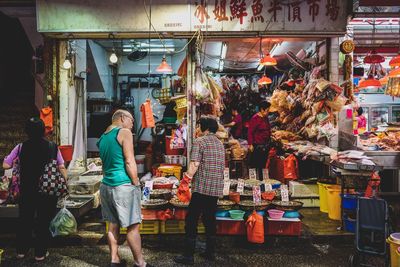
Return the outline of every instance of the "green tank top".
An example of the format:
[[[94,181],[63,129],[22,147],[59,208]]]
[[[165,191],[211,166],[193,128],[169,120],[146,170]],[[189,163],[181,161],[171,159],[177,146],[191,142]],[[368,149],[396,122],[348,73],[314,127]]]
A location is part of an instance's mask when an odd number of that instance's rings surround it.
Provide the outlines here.
[[[102,135],[97,143],[100,153],[100,157],[102,161],[103,166],[103,178],[102,183],[106,185],[115,187],[124,184],[131,183],[131,180],[128,175],[125,168],[125,161],[122,147],[118,142],[117,138],[120,128],[115,128],[110,131]]]

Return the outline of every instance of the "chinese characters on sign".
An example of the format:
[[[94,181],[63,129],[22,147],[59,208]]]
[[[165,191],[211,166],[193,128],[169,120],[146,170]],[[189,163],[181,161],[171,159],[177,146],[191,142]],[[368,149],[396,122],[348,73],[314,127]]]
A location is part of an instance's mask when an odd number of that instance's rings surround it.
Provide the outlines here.
[[[204,24],[213,14],[213,19],[218,22],[229,21],[233,21],[237,20],[241,25],[247,22],[253,23],[258,22],[267,23],[280,21],[279,18],[283,18],[289,22],[302,22],[305,15],[309,16],[314,23],[318,18],[326,20],[336,21],[338,18],[340,7],[337,0],[308,0],[304,1],[298,0],[289,0],[284,2],[279,0],[214,0],[214,7],[211,15],[211,9],[209,14],[207,4],[211,5],[213,1],[200,0],[195,2],[194,16],[197,18],[199,23]],[[229,11],[230,15],[226,13]]]

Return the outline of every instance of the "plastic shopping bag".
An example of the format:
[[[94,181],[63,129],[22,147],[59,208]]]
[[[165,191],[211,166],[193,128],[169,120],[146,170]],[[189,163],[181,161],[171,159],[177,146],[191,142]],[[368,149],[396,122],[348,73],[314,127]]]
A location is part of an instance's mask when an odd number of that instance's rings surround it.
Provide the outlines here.
[[[246,222],[247,236],[248,241],[252,243],[256,243],[260,244],[264,243],[264,221],[262,216],[256,213],[258,212],[254,211],[253,212],[248,218]]]
[[[190,177],[189,177],[185,172],[178,188],[177,195],[178,199],[182,202],[190,202],[191,198],[191,192],[189,186],[192,178]]]
[[[291,153],[284,161],[284,178],[293,180],[298,179],[299,168],[298,167],[298,161],[296,157],[292,154]]]
[[[76,232],[77,232],[77,223],[75,218],[71,212],[66,209],[65,204],[64,205],[64,206],[51,221],[49,229],[53,237],[58,236],[64,236],[72,234]]]

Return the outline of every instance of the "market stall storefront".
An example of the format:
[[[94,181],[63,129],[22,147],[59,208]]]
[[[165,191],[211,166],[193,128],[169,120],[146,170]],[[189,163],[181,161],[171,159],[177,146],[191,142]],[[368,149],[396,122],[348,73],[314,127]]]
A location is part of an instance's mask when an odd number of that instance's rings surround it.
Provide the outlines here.
[[[271,167],[264,177],[248,168],[246,159],[247,143],[228,139],[229,135],[222,126],[219,137],[226,145],[227,188],[232,188],[233,193],[226,192],[226,199],[219,202],[220,211],[219,233],[244,234],[243,212],[226,212],[238,208],[243,211],[257,209],[264,215],[272,200],[278,210],[291,211],[286,213],[278,212],[277,217],[298,217],[296,210],[306,203],[310,206],[318,206],[319,194],[314,180],[310,185],[284,179],[299,179],[299,173],[283,174],[285,164],[298,167],[298,159],[287,152],[323,159],[334,153],[328,146],[335,147],[334,140],[316,146],[315,140],[327,140],[337,132],[337,113],[351,95],[351,87],[341,88],[338,66],[339,48],[339,37],[345,33],[348,10],[347,1],[335,1],[283,3],[276,1],[245,1],[228,3],[217,1],[207,4],[203,2],[187,4],[176,1],[174,5],[166,5],[161,1],[154,1],[150,4],[145,1],[106,2],[91,13],[81,13],[82,2],[63,6],[63,13],[59,13],[62,1],[37,1],[39,30],[51,38],[70,40],[59,47],[58,63],[70,60],[72,68],[56,66],[59,70],[58,84],[60,99],[60,111],[56,116],[59,121],[59,137],[62,144],[80,143],[74,141],[69,106],[71,78],[78,74],[86,75],[85,86],[104,86],[104,72],[99,71],[98,56],[111,61],[111,76],[107,89],[111,89],[110,98],[129,106],[139,118],[138,108],[145,101],[133,102],[142,97],[153,99],[153,112],[165,98],[174,102],[178,109],[175,116],[163,116],[163,125],[154,125],[153,131],[155,136],[163,136],[160,132],[167,131],[173,136],[158,138],[159,143],[151,148],[164,147],[157,158],[151,149],[141,148],[142,155],[150,155],[154,162],[164,164],[153,169],[153,164],[142,165],[144,158],[137,158],[138,165],[153,173],[143,179],[146,192],[149,187],[149,195],[143,203],[143,217],[149,221],[142,225],[142,231],[168,233],[183,231],[184,208],[188,204],[176,198],[171,199],[171,189],[179,180],[185,167],[184,149],[189,151],[195,134],[196,120],[202,115],[212,115],[220,117],[221,126],[228,123],[233,103],[238,104],[241,115],[249,117],[255,113],[257,104],[264,99],[269,99],[275,112],[276,130],[273,135],[278,154],[272,159]],[[148,54],[143,57],[143,73],[120,73],[122,67],[127,67],[125,60],[134,50],[140,66],[140,53],[155,51],[158,38],[167,63],[171,63],[173,70],[166,68],[167,77],[159,75],[152,64],[166,63],[161,58],[151,60]],[[300,235],[299,218],[281,218],[276,222],[272,213],[268,216],[266,234]],[[87,108],[91,113],[90,119],[101,120],[92,115],[111,111],[110,99],[93,99],[87,102]],[[86,165],[85,155],[95,136],[88,132],[87,147],[72,160],[76,162],[80,155]],[[78,48],[87,46],[84,40],[71,41],[78,38],[90,39],[92,58],[85,56],[90,52]],[[168,49],[178,51],[184,48],[186,53],[179,60],[169,55]],[[172,117],[172,123],[179,126],[166,127],[165,117]],[[89,73],[87,67],[93,59],[97,69]],[[274,64],[259,61],[268,56],[275,60]],[[90,85],[97,74],[102,84]],[[115,64],[113,54],[117,57],[120,48],[122,59]],[[185,116],[188,127],[186,131],[181,131]],[[136,129],[136,141],[140,144],[141,133]],[[97,45],[102,53],[94,54],[92,49]],[[89,10],[94,4],[89,1],[85,3]],[[180,78],[174,80],[171,74],[176,72]],[[73,116],[86,119],[82,112]],[[86,123],[82,123],[81,131],[86,131]],[[92,169],[99,168],[100,164],[93,163]],[[298,200],[289,202],[289,195]],[[179,118],[179,107],[184,109]],[[340,220],[336,213],[331,218]],[[86,137],[81,143],[86,147]],[[101,21],[92,19],[101,16]],[[313,141],[304,143],[304,138]],[[240,194],[238,203],[236,193]],[[116,22],[115,17],[122,18]],[[178,138],[184,134],[186,138]]]

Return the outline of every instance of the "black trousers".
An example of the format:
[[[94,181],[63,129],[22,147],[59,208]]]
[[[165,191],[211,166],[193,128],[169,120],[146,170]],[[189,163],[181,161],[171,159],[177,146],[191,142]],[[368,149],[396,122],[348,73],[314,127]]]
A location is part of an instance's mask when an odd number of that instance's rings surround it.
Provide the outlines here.
[[[252,168],[257,168],[258,180],[263,180],[263,176],[262,169],[266,168],[266,164],[268,157],[269,151],[269,147],[266,145],[254,145],[254,149],[252,153],[250,158],[250,162],[249,166]]]
[[[185,227],[186,237],[190,239],[195,239],[197,235],[197,228],[200,215],[202,215],[202,220],[205,227],[207,236],[216,236],[216,222],[215,213],[217,209],[217,197],[209,196],[194,192],[191,199],[188,209],[188,213],[186,217],[185,223]]]
[[[45,256],[51,236],[50,234],[49,227],[50,222],[54,217],[56,213],[57,203],[57,197],[51,196],[41,195],[37,193],[25,194],[21,193],[21,197],[19,203],[19,212],[17,238],[17,254],[26,254],[32,245],[33,237],[34,232],[36,238],[34,243],[35,253],[35,257],[40,257]]]

